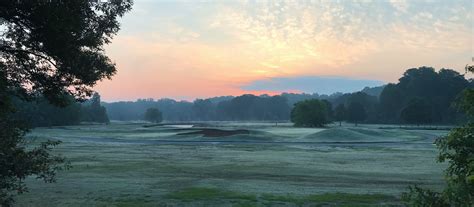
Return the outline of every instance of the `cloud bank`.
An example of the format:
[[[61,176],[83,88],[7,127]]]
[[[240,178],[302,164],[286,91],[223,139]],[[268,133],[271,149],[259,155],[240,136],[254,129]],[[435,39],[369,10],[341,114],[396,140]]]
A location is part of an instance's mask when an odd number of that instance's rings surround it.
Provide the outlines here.
[[[253,81],[241,87],[243,90],[262,91],[298,91],[307,93],[330,94],[338,92],[348,93],[362,90],[365,87],[371,87],[380,86],[384,84],[384,82],[376,80],[369,80],[357,79],[342,77],[335,77],[313,76],[302,76],[298,77],[283,77],[266,79]]]
[[[96,89],[102,93],[104,100],[134,99],[144,97],[206,97],[220,95],[237,95],[248,92],[242,86],[247,83],[279,77],[330,76],[340,76],[355,79],[382,80],[386,82],[395,82],[406,69],[425,65],[437,68],[452,68],[462,72],[465,65],[471,62],[472,50],[474,46],[472,24],[473,23],[472,0],[454,0],[450,1],[432,0],[349,0],[345,1],[317,0],[302,1],[298,0],[200,1],[136,0],[132,12],[126,15],[122,22],[122,30],[105,51],[117,63],[118,73],[112,80],[100,83]]]

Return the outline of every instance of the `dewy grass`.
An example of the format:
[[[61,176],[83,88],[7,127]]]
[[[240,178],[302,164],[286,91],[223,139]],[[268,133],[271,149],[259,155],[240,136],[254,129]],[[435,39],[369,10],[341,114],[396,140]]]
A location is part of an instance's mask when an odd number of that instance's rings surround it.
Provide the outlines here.
[[[266,204],[276,203],[280,203],[300,205],[307,204],[349,204],[360,205],[364,204],[369,205],[382,205],[387,202],[391,203],[398,202],[397,198],[392,196],[380,194],[360,194],[338,193],[329,193],[303,196],[291,195],[293,194],[283,195],[267,194],[257,195],[245,194],[237,192],[221,190],[216,188],[193,187],[170,193],[165,197],[169,199],[174,199],[186,202],[190,202],[198,200],[204,200],[208,201],[213,200],[240,200],[247,204],[268,203]]]
[[[395,197],[381,194],[359,194],[337,193],[325,193],[327,194],[313,195],[309,196],[305,198],[305,200],[317,202],[326,202],[347,203],[366,203],[368,204],[373,203],[377,203],[389,201],[394,201],[398,200]]]
[[[324,194],[310,195],[306,196],[284,195],[278,195],[266,194],[262,195],[261,199],[268,201],[276,201],[289,203],[300,204],[312,203],[315,204],[327,203],[334,204],[380,204],[384,202],[395,202],[399,200],[392,196],[385,195],[381,194],[360,194],[338,193],[326,193]]]
[[[229,191],[225,191],[218,189],[214,188],[194,187],[193,188],[189,188],[179,191],[168,194],[166,197],[171,199],[184,200],[202,200],[225,199],[232,199],[245,200],[256,201],[256,196],[252,195],[243,194],[241,193]]]
[[[398,136],[426,136],[435,137],[445,132],[408,131],[396,129],[390,130],[383,130],[367,125],[356,128],[350,127],[318,129],[308,128],[293,128],[286,126],[263,126],[255,127],[251,124],[238,125],[232,122],[233,129],[246,129],[256,133],[249,136],[253,139],[286,142],[285,144],[258,144],[254,143],[240,144],[198,143],[136,144],[115,142],[111,139],[146,140],[190,140],[197,141],[210,139],[195,135],[186,137],[175,135],[183,131],[162,127],[144,128],[136,124],[112,124],[105,126],[83,125],[64,128],[36,128],[27,136],[32,140],[39,137],[43,139],[57,139],[64,142],[53,151],[64,155],[71,163],[74,168],[58,173],[58,182],[46,185],[32,178],[26,181],[31,191],[18,196],[17,206],[133,206],[172,206],[181,204],[203,206],[295,206],[308,204],[344,206],[343,205],[375,206],[386,205],[381,196],[378,203],[376,194],[381,193],[395,197],[404,192],[409,184],[420,184],[434,189],[441,188],[444,184],[442,174],[443,165],[436,163],[435,158],[437,152],[430,139],[416,145],[407,144],[410,140]],[[293,142],[314,142],[320,140],[307,138],[318,132],[326,132],[318,135],[322,139],[339,138],[342,132],[346,140],[356,140],[358,136],[371,141],[404,141],[396,146],[382,144],[360,145],[327,146],[318,144],[287,144]],[[212,138],[216,140],[248,140],[248,136],[235,135],[223,138]],[[224,122],[215,128],[230,129]],[[388,205],[400,203],[387,201]],[[109,202],[99,198],[110,198]]]

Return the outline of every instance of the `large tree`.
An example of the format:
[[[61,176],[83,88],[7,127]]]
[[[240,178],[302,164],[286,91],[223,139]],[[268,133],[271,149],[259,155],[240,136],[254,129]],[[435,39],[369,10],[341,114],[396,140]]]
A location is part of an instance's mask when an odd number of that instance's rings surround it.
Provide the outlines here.
[[[82,105],[81,112],[81,121],[92,122],[105,123],[109,123],[110,121],[107,114],[105,106],[101,106],[101,99],[99,94],[98,93],[94,93],[92,97],[92,98]]]
[[[327,105],[325,102],[315,99],[311,99],[296,103],[294,107],[291,112],[291,120],[296,126],[313,127],[321,127],[329,122]]]
[[[339,122],[339,126],[343,125],[342,124],[342,120],[343,121],[345,120],[347,116],[347,112],[344,104],[340,104],[335,108],[334,115],[335,121]]]
[[[150,122],[158,123],[162,121],[162,114],[159,110],[158,108],[148,108],[145,113],[144,118],[146,120]]]
[[[432,121],[438,123],[453,123],[462,118],[462,114],[458,112],[452,107],[451,103],[459,96],[461,92],[471,84],[463,75],[451,69],[440,69],[437,73],[433,67],[421,67],[408,69],[399,80],[398,84],[391,84],[385,87],[380,97],[380,103],[379,107],[380,117],[379,118],[388,122],[397,122],[401,118],[396,116],[415,98],[420,98],[431,104],[432,110]]]
[[[106,1],[77,0],[73,1],[55,0],[39,0],[35,1],[17,0],[1,0],[0,5],[0,69],[0,206],[8,206],[12,204],[14,194],[24,192],[26,187],[23,181],[28,176],[34,175],[47,182],[54,181],[56,171],[63,162],[63,158],[51,155],[51,147],[59,143],[49,141],[32,150],[26,148],[23,144],[23,135],[27,130],[13,120],[11,116],[14,111],[14,107],[9,99],[14,96],[29,100],[39,95],[46,97],[50,102],[63,106],[69,103],[68,94],[80,99],[88,97],[92,92],[91,88],[99,80],[112,77],[116,70],[115,66],[109,58],[105,55],[103,46],[111,42],[112,37],[119,31],[119,23],[117,19],[131,9],[132,2],[124,0]]]
[[[363,121],[367,118],[367,114],[366,110],[364,106],[358,102],[351,102],[348,107],[347,110],[347,120],[350,122],[355,124],[355,126],[359,125],[357,124]]]
[[[469,207],[474,205],[474,122],[474,89],[465,89],[462,97],[457,104],[468,116],[468,122],[463,126],[453,129],[447,136],[439,138],[435,142],[439,150],[438,162],[449,162],[445,171],[445,176],[447,184],[443,191],[438,192],[416,186],[411,186],[408,192],[403,194],[402,198],[408,206],[428,206],[439,207],[452,206]],[[466,66],[466,71],[473,73],[474,69],[473,66]]]
[[[415,125],[426,124],[431,123],[432,119],[432,107],[428,102],[423,99],[419,98],[414,98],[408,103],[406,107],[401,110],[400,116],[406,123],[411,124],[417,124]]]
[[[399,88],[396,84],[390,84],[386,85],[381,94],[379,98],[378,112],[380,113],[378,117],[382,122],[387,123],[396,123],[399,117],[399,113],[402,107],[403,103],[403,99],[402,94]]]

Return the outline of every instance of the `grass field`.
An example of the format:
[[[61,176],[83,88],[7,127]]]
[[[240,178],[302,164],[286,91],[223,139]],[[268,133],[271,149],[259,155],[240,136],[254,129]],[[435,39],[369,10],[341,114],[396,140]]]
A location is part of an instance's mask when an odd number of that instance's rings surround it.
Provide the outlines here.
[[[321,206],[400,206],[399,196],[412,183],[436,189],[443,187],[442,172],[444,166],[435,162],[437,152],[432,140],[448,131],[384,129],[374,125],[348,126],[332,126],[324,129],[306,128],[293,128],[288,124],[223,122],[201,124],[197,127],[160,125],[144,127],[144,123],[116,123],[108,125],[85,125],[34,129],[27,137],[33,143],[51,139],[64,142],[54,152],[66,156],[74,168],[59,173],[57,183],[45,184],[32,178],[26,180],[31,191],[18,197],[18,206]]]

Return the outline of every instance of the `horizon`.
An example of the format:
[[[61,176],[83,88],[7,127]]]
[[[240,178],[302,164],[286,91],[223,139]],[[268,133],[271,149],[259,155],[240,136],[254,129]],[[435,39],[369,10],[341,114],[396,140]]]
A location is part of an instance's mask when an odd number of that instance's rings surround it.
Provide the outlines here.
[[[288,94],[310,95],[329,96],[330,96],[338,94],[345,94],[347,93],[340,92],[334,92],[329,94],[313,93],[300,92],[296,91],[297,92],[293,92],[289,91],[291,92],[273,92],[257,94],[253,93],[245,93],[237,95],[224,95],[205,97],[199,97],[192,99],[179,99],[167,97],[157,97],[159,98],[146,97],[138,98],[134,100],[116,100],[106,101],[102,100],[100,101],[105,103],[126,102],[135,102],[139,100],[147,100],[152,99],[150,100],[156,101],[168,99],[174,100],[178,102],[182,102],[182,101],[191,103],[195,101],[200,99],[203,100],[222,97],[234,97],[246,95],[263,96],[280,96],[285,93]],[[348,93],[352,93],[361,92],[365,87],[360,90],[349,92]],[[378,86],[373,86],[375,87],[379,87],[386,86],[386,84]],[[372,88],[374,87],[369,87]]]
[[[121,19],[121,31],[104,50],[117,65],[117,73],[112,79],[100,82],[94,89],[101,94],[105,101],[132,100],[145,97],[184,100],[219,96],[249,94],[278,94],[284,92],[297,92],[325,94],[340,90],[344,92],[354,92],[361,89],[360,84],[371,87],[396,82],[406,69],[427,65],[436,69],[449,68],[462,73],[465,65],[471,61],[473,44],[471,28],[472,24],[471,2],[466,0],[454,1],[385,1],[371,2],[351,1],[339,2],[323,1],[319,2],[259,1],[192,2],[184,1],[155,1],[139,0],[134,3],[132,11]],[[319,82],[308,82],[304,85],[296,83],[305,78],[339,77],[359,83],[351,85],[340,81],[325,82],[327,87],[323,90],[316,87]]]
[[[127,102],[131,101],[132,102],[144,99],[152,99],[156,101],[164,99],[171,99],[176,101],[180,101],[193,102],[199,99],[208,99],[220,97],[235,97],[245,95],[266,96],[264,95],[273,96],[277,96],[281,95],[285,93],[292,94],[303,94],[325,96],[329,96],[340,93],[342,94],[359,92],[366,88],[366,87],[371,88],[385,86],[390,83],[385,83],[377,81],[371,80],[346,79],[348,82],[352,81],[356,84],[362,84],[370,82],[376,83],[380,83],[379,85],[375,84],[376,85],[363,85],[360,89],[348,90],[348,89],[337,91],[339,90],[335,89],[331,92],[322,93],[318,92],[297,91],[295,90],[280,91],[276,90],[277,91],[265,90],[247,90],[247,94],[246,92],[240,94],[232,95],[221,95],[202,97],[197,97],[191,98],[181,97],[139,97],[133,100],[123,100],[119,99],[115,100],[101,100],[106,103],[123,102]],[[326,77],[307,77],[310,78],[318,78],[331,80],[331,78],[338,79],[344,79],[344,77],[337,77],[335,76],[330,78]],[[98,93],[100,94],[102,98],[102,94]]]
[[[474,206],[474,167],[471,162],[474,154],[474,0],[134,0],[103,0],[37,1],[0,1],[0,155],[0,206],[41,206],[56,207],[91,206],[399,206]]]

